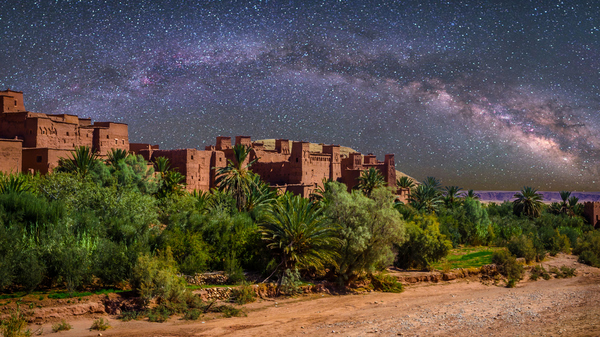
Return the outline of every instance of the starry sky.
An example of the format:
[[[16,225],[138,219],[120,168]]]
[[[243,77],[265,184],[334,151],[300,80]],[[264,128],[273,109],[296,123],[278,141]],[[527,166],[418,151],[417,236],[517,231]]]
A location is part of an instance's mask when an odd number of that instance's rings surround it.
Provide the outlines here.
[[[117,121],[129,124],[130,141],[157,144],[166,149],[212,145],[216,136],[250,135],[253,139],[282,138],[348,146],[364,153],[375,153],[381,161],[385,153],[395,153],[397,169],[418,179],[434,175],[444,184],[479,190],[515,190],[527,185],[543,190],[600,191],[600,3],[593,1],[520,0],[436,1],[174,1],[110,1],[22,0],[3,5],[0,11],[0,89],[23,90],[28,111],[75,114],[98,121]]]

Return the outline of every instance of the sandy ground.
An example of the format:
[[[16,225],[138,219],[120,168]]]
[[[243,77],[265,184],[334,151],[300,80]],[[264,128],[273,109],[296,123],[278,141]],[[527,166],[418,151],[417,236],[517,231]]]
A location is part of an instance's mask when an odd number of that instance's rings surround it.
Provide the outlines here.
[[[485,285],[475,279],[466,279],[436,283],[424,283],[407,286],[404,292],[399,294],[373,292],[356,295],[333,296],[329,295],[310,295],[287,299],[263,300],[244,306],[248,316],[233,318],[218,318],[206,316],[197,321],[185,321],[175,316],[164,323],[152,323],[145,321],[122,322],[108,315],[112,328],[102,332],[88,330],[94,317],[69,320],[74,329],[52,334],[51,324],[31,325],[32,332],[41,331],[41,335],[70,336],[170,336],[321,336],[327,335],[356,336],[382,335],[387,336],[600,336],[600,270],[577,263],[574,256],[560,255],[545,262],[546,266],[568,266],[577,268],[578,276],[572,278],[520,282],[516,288],[509,289],[501,286]]]

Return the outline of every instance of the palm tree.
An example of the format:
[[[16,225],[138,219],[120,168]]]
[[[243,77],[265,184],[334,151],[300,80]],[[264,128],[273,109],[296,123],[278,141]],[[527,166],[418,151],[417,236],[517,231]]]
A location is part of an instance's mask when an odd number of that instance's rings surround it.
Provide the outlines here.
[[[105,164],[114,166],[115,168],[119,161],[124,160],[129,156],[128,152],[122,149],[111,149],[111,152],[108,153],[108,157]]]
[[[560,191],[559,193],[562,200],[560,204],[560,208],[559,213],[565,214],[571,216],[574,214],[572,208],[570,207],[569,200],[571,193],[570,191]]]
[[[517,199],[513,201],[513,210],[514,214],[518,215],[522,214],[529,217],[539,217],[541,214],[543,196],[537,192],[537,190],[531,187],[524,187],[520,192],[515,194],[514,197]]]
[[[25,174],[14,174],[4,175],[0,171],[0,194],[7,194],[12,193],[19,194],[33,190],[29,183],[28,178]]]
[[[446,186],[445,189],[444,196],[444,200],[447,206],[449,206],[454,205],[458,200],[459,202],[459,192],[463,189],[457,186]]]
[[[365,195],[369,197],[374,189],[385,186],[386,184],[385,180],[383,176],[380,171],[372,167],[367,170],[361,172],[361,177],[357,178],[358,182],[357,189],[361,190]]]
[[[160,173],[161,178],[161,182],[159,190],[155,193],[158,198],[164,198],[171,194],[180,195],[183,193],[183,186],[181,186],[185,184],[185,176],[179,172],[172,170],[169,159],[165,157],[156,157],[154,164],[156,171]]]
[[[252,174],[251,181],[248,192],[246,204],[244,208],[246,211],[250,212],[255,220],[261,217],[263,211],[265,210],[275,202],[277,197],[277,191],[270,188],[270,186],[261,180],[260,176],[256,174]]]
[[[436,191],[436,192],[441,194],[442,190],[441,185],[441,181],[434,177],[428,176],[422,183],[422,185],[424,185]]]
[[[409,204],[417,210],[422,211],[429,213],[437,211],[441,203],[443,202],[441,193],[433,187],[425,184],[421,184],[414,188],[412,190],[409,196]]]
[[[71,157],[66,159],[61,157],[59,160],[59,165],[56,171],[67,172],[74,172],[78,174],[83,177],[85,177],[97,162],[97,153],[93,152],[89,147],[85,146],[80,146],[71,152]]]
[[[326,262],[331,260],[335,255],[333,247],[335,242],[335,232],[329,224],[328,219],[322,214],[322,210],[307,199],[286,192],[267,213],[265,221],[259,225],[263,239],[278,258],[279,264],[271,276],[278,270],[292,269],[296,267],[304,267],[313,266],[319,268],[323,267]]]
[[[171,167],[169,159],[165,157],[157,157],[154,162],[154,166],[156,170],[157,173],[158,171],[161,175],[161,177],[167,172],[169,171]]]
[[[216,183],[219,190],[229,193],[234,197],[238,210],[241,211],[246,205],[250,186],[253,182],[253,175],[250,169],[251,165],[258,159],[245,163],[252,148],[239,144],[233,148],[233,160],[228,160],[228,165],[222,168],[218,168],[216,174],[217,176]]]
[[[405,188],[412,189],[415,185],[415,184],[414,180],[413,180],[407,176],[402,176],[401,178],[397,180],[397,187],[401,188]]]
[[[475,193],[473,189],[470,189],[466,192],[468,193],[463,194],[463,198],[470,198],[476,200],[480,199],[480,197],[479,195]]]

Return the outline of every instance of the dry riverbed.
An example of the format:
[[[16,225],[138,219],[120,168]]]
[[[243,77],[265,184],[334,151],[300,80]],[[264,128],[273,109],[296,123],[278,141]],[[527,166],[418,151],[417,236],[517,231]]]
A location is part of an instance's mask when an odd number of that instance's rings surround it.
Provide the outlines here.
[[[531,281],[525,280],[512,289],[494,285],[484,285],[475,278],[459,279],[447,282],[409,284],[403,293],[397,294],[375,292],[338,296],[315,294],[286,299],[265,299],[244,306],[248,316],[233,318],[220,318],[208,315],[197,321],[185,321],[173,315],[166,323],[152,323],[145,321],[120,322],[117,317],[98,314],[65,317],[74,328],[69,331],[52,333],[50,321],[41,325],[31,324],[32,332],[41,331],[42,335],[67,336],[162,336],[360,336],[380,335],[385,336],[600,336],[600,270],[577,263],[574,256],[561,254],[544,262],[546,267],[566,265],[577,269],[578,275],[572,278]],[[96,317],[108,318],[112,327],[102,332],[88,330]]]

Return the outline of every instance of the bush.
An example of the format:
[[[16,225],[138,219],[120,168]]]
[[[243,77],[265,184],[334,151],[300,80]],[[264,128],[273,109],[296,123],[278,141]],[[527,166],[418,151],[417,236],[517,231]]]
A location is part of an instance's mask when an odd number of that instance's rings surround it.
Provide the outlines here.
[[[100,318],[95,320],[94,320],[92,325],[90,328],[90,330],[95,330],[104,331],[111,327],[108,320],[104,320],[104,318]]]
[[[119,317],[121,320],[126,322],[128,321],[135,320],[139,320],[144,318],[145,316],[145,312],[135,311],[123,311]]]
[[[133,288],[142,298],[147,305],[153,299],[157,297],[159,301],[180,302],[185,302],[185,297],[186,289],[184,280],[177,276],[177,272],[175,268],[176,263],[173,259],[170,249],[169,248],[164,252],[160,253],[156,256],[144,255],[140,256],[136,265],[133,270],[133,274],[130,282]]]
[[[161,323],[166,322],[169,318],[174,312],[170,310],[165,306],[162,305],[158,307],[148,312],[147,311],[148,321]]]
[[[374,290],[384,292],[399,293],[403,291],[403,287],[401,283],[394,277],[383,273],[377,274],[370,274],[369,277]]]
[[[421,215],[414,217],[412,221],[407,224],[406,229],[408,236],[407,240],[396,248],[398,252],[394,265],[400,268],[427,268],[432,263],[439,261],[447,256],[453,244],[440,233],[439,224],[434,215]]]
[[[592,252],[588,250],[583,252],[579,255],[578,262],[586,264],[591,266],[598,267],[600,268],[600,261],[596,255]]]
[[[550,270],[551,273],[555,274],[555,278],[567,278],[572,277],[576,275],[576,271],[575,268],[571,268],[566,266],[563,266],[559,269],[553,266]]]
[[[183,318],[185,320],[196,320],[200,317],[202,313],[200,310],[196,309],[193,309],[186,312]]]
[[[537,253],[532,240],[528,237],[524,235],[520,235],[522,236],[515,237],[510,241],[507,247],[510,253],[520,258],[525,258],[526,262],[529,263],[537,259]]]
[[[545,280],[549,280],[551,277],[550,275],[545,268],[541,265],[537,265],[532,268],[531,272],[530,279],[534,281],[541,277]]]
[[[60,323],[55,323],[57,324],[52,325],[52,331],[54,332],[67,331],[73,328],[72,327],[67,321],[63,319]]]
[[[382,269],[392,264],[395,258],[394,249],[394,244],[401,244],[404,240],[404,230],[405,224],[401,216],[394,208],[394,197],[388,189],[380,188],[373,190],[370,198],[365,196],[361,192],[355,191],[348,193],[345,185],[333,182],[327,184],[332,188],[324,194],[328,202],[324,212],[333,222],[339,225],[338,235],[339,245],[336,251],[340,254],[336,259],[338,282],[342,284],[346,284],[364,272],[371,272]]]
[[[600,267],[600,231],[594,230],[584,234],[583,238],[580,238],[576,248],[574,250],[574,254],[580,255],[578,261],[595,267]]]
[[[26,337],[31,336],[31,332],[29,329],[25,330],[27,327],[27,321],[25,318],[24,314],[20,311],[18,305],[17,308],[6,320],[0,322],[0,331],[2,332],[2,336],[7,337]]]
[[[252,288],[252,286],[246,283],[241,286],[233,290],[231,294],[231,300],[240,305],[250,303],[256,301],[256,294]]]
[[[302,283],[301,280],[300,274],[297,268],[295,268],[294,271],[287,269],[283,272],[280,291],[284,294],[292,296],[295,295],[300,294],[302,291],[300,287]]]
[[[504,250],[500,250],[493,253],[492,258],[492,262],[497,265],[500,273],[505,276],[508,280],[507,287],[514,287],[518,281],[523,278],[523,266],[517,263],[515,256],[508,251]]]

